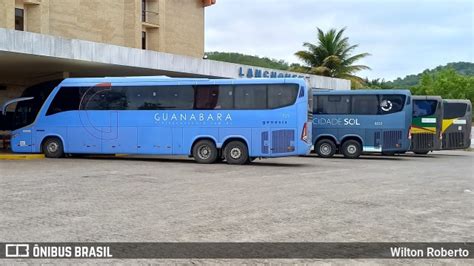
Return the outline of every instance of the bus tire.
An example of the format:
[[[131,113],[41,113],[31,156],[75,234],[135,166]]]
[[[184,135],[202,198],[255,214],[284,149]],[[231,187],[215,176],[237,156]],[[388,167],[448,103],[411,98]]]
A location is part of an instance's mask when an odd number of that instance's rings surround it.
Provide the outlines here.
[[[208,140],[199,140],[193,147],[192,154],[196,162],[204,164],[210,164],[215,163],[218,157],[218,151],[215,145],[212,141]]]
[[[426,155],[430,152],[428,151],[414,151],[415,154],[420,155]]]
[[[326,139],[322,139],[318,141],[315,146],[315,151],[319,157],[325,158],[329,158],[333,157],[336,152],[336,145],[332,140]]]
[[[362,153],[362,149],[361,145],[358,141],[354,140],[346,140],[342,145],[342,152],[345,158],[354,159],[358,158],[361,154]]]
[[[56,137],[51,137],[46,139],[43,143],[42,148],[43,152],[47,158],[60,158],[64,156],[64,150],[62,140]]]
[[[248,163],[249,161],[248,149],[246,145],[240,141],[230,141],[225,147],[224,152],[225,158],[228,164],[242,165]]]

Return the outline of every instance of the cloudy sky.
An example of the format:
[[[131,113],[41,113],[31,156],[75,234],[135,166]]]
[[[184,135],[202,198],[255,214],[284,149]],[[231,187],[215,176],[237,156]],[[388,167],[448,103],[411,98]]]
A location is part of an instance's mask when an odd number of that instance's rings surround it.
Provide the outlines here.
[[[360,0],[356,1],[342,0],[218,0],[217,4],[206,9],[206,51],[216,51],[237,52],[286,60],[291,63],[300,61],[292,54],[302,48],[302,42],[316,42],[316,26],[324,29],[347,27],[346,34],[352,44],[359,44],[358,52],[368,52],[373,55],[360,62],[371,67],[371,71],[359,72],[360,76],[372,78],[383,78],[390,80],[410,74],[418,73],[427,68],[431,68],[451,62],[462,61],[474,62],[474,0],[437,0],[427,1],[405,0],[392,1]]]

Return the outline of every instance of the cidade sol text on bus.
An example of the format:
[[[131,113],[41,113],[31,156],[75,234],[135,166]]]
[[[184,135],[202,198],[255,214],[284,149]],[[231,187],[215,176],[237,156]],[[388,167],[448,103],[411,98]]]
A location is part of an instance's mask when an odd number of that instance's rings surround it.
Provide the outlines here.
[[[316,125],[322,125],[341,126],[359,126],[360,124],[359,120],[356,118],[314,118],[313,123]]]

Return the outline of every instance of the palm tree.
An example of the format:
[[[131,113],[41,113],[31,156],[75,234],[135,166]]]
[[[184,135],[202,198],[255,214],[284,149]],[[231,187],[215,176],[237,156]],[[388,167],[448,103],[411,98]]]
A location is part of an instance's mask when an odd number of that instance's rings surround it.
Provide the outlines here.
[[[325,33],[318,27],[318,40],[316,44],[306,42],[302,45],[308,50],[299,51],[294,54],[307,65],[299,68],[294,71],[302,71],[307,73],[332,77],[348,79],[352,81],[353,87],[359,88],[365,83],[363,79],[355,75],[356,72],[363,70],[370,69],[368,66],[362,65],[354,65],[355,62],[370,55],[369,53],[364,53],[352,55],[353,50],[359,46],[357,45],[350,45],[347,37],[343,37],[345,27],[338,31],[335,29],[331,29]]]

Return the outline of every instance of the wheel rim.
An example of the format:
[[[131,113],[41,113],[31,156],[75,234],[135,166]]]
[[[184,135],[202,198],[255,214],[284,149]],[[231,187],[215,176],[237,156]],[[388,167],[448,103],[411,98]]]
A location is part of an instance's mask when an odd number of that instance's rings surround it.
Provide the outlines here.
[[[330,154],[332,150],[332,149],[330,145],[326,143],[323,143],[320,147],[320,152],[321,154],[326,156]]]
[[[232,159],[239,159],[241,157],[242,153],[242,152],[239,148],[235,147],[236,148],[232,148],[230,152],[230,155]]]
[[[357,147],[355,145],[351,144],[352,145],[348,145],[347,148],[347,152],[351,154],[355,154],[357,151]]]
[[[198,157],[203,160],[206,160],[210,158],[212,152],[210,147],[206,145],[205,145],[198,147]]]
[[[48,152],[50,153],[54,153],[58,151],[59,147],[59,145],[57,143],[53,142],[51,143],[49,143],[47,147]]]

